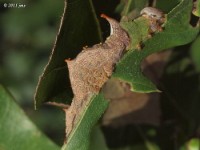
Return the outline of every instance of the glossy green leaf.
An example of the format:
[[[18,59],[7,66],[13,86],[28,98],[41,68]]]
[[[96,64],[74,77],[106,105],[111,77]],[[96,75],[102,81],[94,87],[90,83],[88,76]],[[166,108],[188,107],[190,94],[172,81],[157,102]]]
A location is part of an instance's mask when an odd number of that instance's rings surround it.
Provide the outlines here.
[[[104,112],[108,105],[108,101],[104,99],[103,95],[101,94],[98,95],[91,98],[90,102],[83,111],[80,117],[80,119],[78,123],[76,125],[74,129],[67,140],[67,144],[64,145],[62,149],[63,150],[88,150],[90,146],[90,134],[95,124],[101,116],[103,112]]]
[[[36,127],[25,114],[19,107],[13,99],[13,98],[0,84],[0,149],[3,150],[57,150],[60,148],[51,141],[42,133]]]
[[[89,45],[89,46],[99,42],[101,38],[100,33],[99,25],[96,18],[92,4],[91,0],[80,0],[76,1],[72,0],[67,0],[66,3],[64,12],[56,42],[49,60],[48,64],[45,69],[43,74],[40,78],[37,89],[35,97],[35,102],[37,106],[46,101],[61,101],[65,103],[68,101],[68,103],[70,102],[72,97],[72,93],[69,81],[68,73],[66,65],[64,61],[66,59],[73,58],[79,53],[83,46]]]
[[[155,34],[152,38],[143,41],[144,48],[140,50],[136,50],[133,43],[138,43],[134,41],[138,41],[148,36],[146,30],[147,26],[144,22],[142,26],[141,24],[145,21],[138,19],[131,22],[121,22],[122,26],[126,29],[129,34],[131,38],[131,44],[130,49],[120,61],[117,65],[113,76],[118,78],[124,81],[129,83],[131,86],[133,91],[140,92],[153,92],[158,91],[154,85],[150,80],[143,76],[140,66],[143,59],[149,55],[153,53],[157,52],[173,47],[186,44],[192,41],[197,35],[199,31],[199,27],[194,27],[190,25],[190,16],[192,9],[193,3],[189,0],[184,0],[167,14],[166,24],[165,22],[164,26],[164,30]],[[143,34],[139,37],[138,34],[142,30],[144,30]]]

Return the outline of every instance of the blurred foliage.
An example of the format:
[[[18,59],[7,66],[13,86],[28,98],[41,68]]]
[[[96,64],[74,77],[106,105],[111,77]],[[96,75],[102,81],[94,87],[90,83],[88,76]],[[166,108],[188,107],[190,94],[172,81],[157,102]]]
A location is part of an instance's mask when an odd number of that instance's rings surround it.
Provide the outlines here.
[[[36,124],[46,133],[60,144],[63,144],[64,132],[64,113],[59,110],[52,107],[43,107],[43,109],[36,111],[33,110],[33,98],[38,79],[41,74],[46,63],[48,59],[50,50],[51,50],[54,43],[55,37],[57,33],[60,21],[61,16],[63,12],[64,1],[54,1],[50,2],[46,0],[29,1],[21,0],[12,0],[0,2],[1,7],[0,12],[0,25],[1,23],[0,32],[0,82],[7,87],[16,99],[21,106],[25,109],[27,113]],[[7,4],[24,4],[27,6],[24,8],[6,8],[2,6],[6,3]],[[49,125],[49,121],[53,119],[58,123]]]
[[[0,128],[0,134],[1,132],[0,141],[0,149],[3,150],[11,150],[9,149],[23,150],[27,149],[32,150],[47,150],[45,149],[52,150],[57,150],[60,148],[59,147],[49,140],[44,134],[40,132],[24,113],[21,109],[16,103],[11,95],[4,89],[2,85],[0,85],[0,123],[1,121]]]
[[[0,25],[0,83],[6,86],[36,125],[58,144],[62,146],[64,137],[64,113],[56,108],[43,106],[40,110],[33,111],[33,97],[38,79],[42,72],[44,67],[47,63],[50,51],[53,47],[59,24],[63,10],[64,1],[53,1],[41,0],[31,1],[19,0],[17,2],[26,4],[25,8],[16,9],[3,7],[4,2],[0,1]],[[200,123],[200,65],[200,34],[193,42],[187,45],[174,48],[166,66],[161,80],[159,84],[159,88],[162,92],[161,103],[162,117],[160,126],[136,125],[124,126],[122,129],[114,127],[103,127],[103,131],[100,127],[95,128],[92,132],[90,149],[97,147],[102,150],[155,150],[159,149],[166,150],[195,150],[199,149]],[[142,8],[145,4],[145,0],[127,0],[115,1],[111,0],[101,2],[94,0],[95,7],[97,10],[97,14],[103,12],[111,16],[118,16],[127,14],[132,18],[138,17],[138,12],[137,8]],[[167,13],[178,4],[181,0],[157,0],[155,6]],[[109,30],[106,22],[101,22],[105,33]],[[10,0],[9,3],[17,3],[15,0]],[[0,109],[1,112],[5,109]],[[199,0],[197,1],[199,5]],[[123,2],[128,2],[128,4]],[[198,5],[198,10],[200,10]]]
[[[190,140],[183,145],[180,150],[199,150],[200,146],[200,139],[196,138],[194,138]]]
[[[42,0],[33,2],[27,1],[13,1],[5,2],[8,3],[19,3],[26,4],[26,8],[1,8],[1,12],[2,11],[0,20],[1,24],[1,61],[0,79],[2,83],[6,85],[13,93],[17,100],[27,102],[26,98],[27,99],[32,99],[37,80],[43,69],[48,57],[49,51],[52,48],[57,31],[60,19],[63,9],[63,3],[65,3],[61,1],[48,3],[50,2],[46,0]],[[1,6],[3,6],[4,2],[1,2]],[[9,78],[9,80],[4,80],[4,78]]]

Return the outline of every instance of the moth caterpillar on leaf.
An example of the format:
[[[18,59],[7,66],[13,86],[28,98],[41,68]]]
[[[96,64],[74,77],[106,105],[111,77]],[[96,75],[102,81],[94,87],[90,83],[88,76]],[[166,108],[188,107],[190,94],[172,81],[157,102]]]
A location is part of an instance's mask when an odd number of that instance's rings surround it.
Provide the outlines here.
[[[80,53],[78,55],[75,59],[71,60],[64,60],[66,61],[68,66],[70,79],[74,95],[74,99],[84,99],[86,94],[93,93],[97,93],[105,82],[111,75],[113,71],[115,63],[118,62],[121,57],[122,53],[130,43],[130,40],[125,30],[121,28],[121,27],[117,21],[103,14],[100,16],[106,19],[107,19],[110,24],[111,28],[111,34],[106,40],[104,43],[97,44],[91,47],[84,48],[84,50]]]
[[[130,42],[129,36],[116,20],[109,17],[102,13],[101,17],[105,18],[109,23],[111,28],[111,32],[109,36],[104,43],[97,44],[91,47],[85,47],[83,51],[77,55],[76,59],[71,60],[65,59],[69,70],[69,74],[71,85],[73,91],[74,97],[70,107],[66,110],[66,133],[68,137],[74,126],[77,121],[77,119],[84,106],[89,99],[90,96],[99,92],[101,88],[104,84],[109,78],[111,76],[116,63],[120,60],[124,50],[129,46]]]
[[[105,18],[109,23],[111,28],[110,36],[106,39],[104,43],[97,44],[90,47],[86,47],[79,53],[75,59],[71,60],[67,59],[65,60],[67,64],[69,72],[69,76],[74,97],[72,101],[71,105],[68,109],[64,109],[66,113],[66,137],[69,137],[70,134],[78,120],[80,115],[87,103],[90,99],[93,94],[98,94],[100,90],[104,84],[109,78],[112,74],[115,66],[122,56],[124,51],[126,50],[130,43],[130,39],[127,32],[121,27],[118,21],[109,17],[102,13],[101,17]],[[148,7],[141,10],[141,15],[149,20],[149,24],[150,32],[153,33],[157,31],[161,31],[162,29],[161,25],[163,24],[164,20],[164,16],[162,12],[154,8]]]

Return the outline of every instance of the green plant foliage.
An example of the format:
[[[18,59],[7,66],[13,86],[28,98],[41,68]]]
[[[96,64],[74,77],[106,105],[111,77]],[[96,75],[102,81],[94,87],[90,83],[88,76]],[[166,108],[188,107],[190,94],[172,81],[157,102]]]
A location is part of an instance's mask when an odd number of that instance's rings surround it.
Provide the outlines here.
[[[186,44],[192,41],[197,35],[199,31],[199,27],[192,27],[189,22],[190,20],[190,14],[192,10],[192,1],[188,0],[184,0],[171,11],[167,15],[167,20],[164,26],[164,31],[157,33],[151,38],[145,41],[144,42],[144,48],[141,50],[137,50],[131,45],[129,52],[123,57],[117,65],[113,76],[121,79],[129,83],[132,87],[132,91],[143,92],[152,92],[157,91],[156,87],[146,78],[142,75],[140,67],[142,60],[149,55],[153,53],[158,52],[165,49],[180,45]],[[138,38],[138,30],[132,30],[133,26],[137,26],[134,28],[138,28],[137,25],[140,22],[135,21],[131,22],[127,22],[121,24],[125,28],[132,38],[131,41],[133,44]],[[144,26],[139,26],[139,28],[147,28]]]
[[[91,133],[90,144],[91,142],[89,149],[90,150],[109,150],[107,146],[102,132],[99,126],[95,126]]]
[[[30,46],[32,47],[36,46],[36,45],[40,47],[48,45],[52,40],[54,36],[54,31],[52,34],[52,30],[48,29],[49,28],[48,26],[44,26],[49,20],[53,19],[59,19],[59,15],[61,14],[63,3],[62,1],[47,3],[50,1],[46,0],[42,0],[35,2],[26,1],[22,0],[18,0],[17,2],[14,0],[10,0],[9,3],[12,4],[25,4],[26,6],[25,8],[19,9],[9,9],[7,13],[3,14],[2,15],[2,27],[3,29],[6,34],[6,38],[12,39],[14,41],[21,42],[26,42],[23,44],[27,44],[31,39],[31,45],[32,43],[36,44]],[[37,45],[38,41],[36,40],[40,40],[40,44],[45,44],[43,45]],[[48,37],[43,34],[47,34],[47,32],[49,33],[49,37]],[[44,10],[45,6],[47,8],[49,8]],[[0,4],[3,6],[3,3]],[[43,27],[42,29],[40,28]],[[28,32],[29,34],[26,33]]]
[[[91,0],[84,0],[78,1],[68,0],[66,5],[65,10],[61,24],[60,30],[48,64],[46,67],[44,72],[40,79],[35,96],[35,102],[37,107],[43,102],[52,100],[57,101],[61,100],[65,103],[70,102],[72,97],[72,93],[69,81],[67,69],[66,64],[64,61],[65,59],[74,58],[82,48],[83,46],[90,45],[100,42],[101,37],[100,36],[100,30],[96,18],[92,4]]]
[[[108,105],[108,101],[104,99],[104,98],[102,94],[98,94],[100,95],[95,96],[92,98],[91,98],[90,102],[86,107],[84,111],[81,115],[80,117],[80,121],[79,121],[74,129],[67,140],[67,144],[63,146],[62,150],[76,150],[74,149],[88,150],[90,146],[90,134],[95,124],[101,116],[103,112],[104,112]]]
[[[173,9],[176,5],[179,5],[177,4],[181,2],[181,0],[157,0],[156,3],[156,8],[158,8],[162,10],[163,12],[167,13]]]
[[[199,27],[194,27],[190,25],[190,16],[193,4],[191,0],[183,0],[174,8],[166,15],[166,21],[163,26],[163,31],[155,33],[152,37],[149,38],[148,27],[149,29],[147,19],[140,17],[135,20],[125,22],[121,22],[122,27],[126,30],[131,38],[131,44],[126,53],[116,66],[115,72],[113,73],[112,77],[118,78],[130,84],[133,91],[145,93],[154,92],[158,92],[156,86],[148,79],[144,76],[140,68],[142,60],[150,54],[162,51],[162,50],[186,44],[192,41],[197,35],[199,31]],[[54,49],[51,56],[48,64],[39,82],[35,98],[36,106],[40,105],[43,102],[52,100],[54,101],[58,101],[58,99],[62,99],[69,103],[72,98],[71,88],[69,82],[68,74],[66,65],[64,61],[67,58],[74,58],[80,51],[84,45],[91,45],[99,42],[101,40],[98,23],[95,16],[92,5],[90,0],[75,1],[69,0],[63,16],[63,19]],[[80,116],[80,119],[71,134],[67,140],[67,144],[63,146],[62,150],[76,150],[74,149],[88,150],[91,145],[90,140],[90,134],[94,126],[94,125],[101,116],[107,107],[108,103],[104,98],[102,94],[100,94],[93,97],[85,108]],[[130,2],[124,9],[127,15],[129,13],[133,6]],[[147,143],[146,146],[149,149],[158,149],[156,145]],[[142,41],[143,47],[141,50],[136,49]]]
[[[3,150],[57,150],[60,148],[47,138],[44,134],[39,131],[36,127],[19,107],[13,99],[13,98],[0,84],[0,149]]]
[[[28,104],[31,100],[31,107],[32,105],[32,98],[35,91],[36,85],[38,81],[38,77],[42,72],[47,62],[48,58],[49,51],[53,44],[56,34],[60,17],[63,12],[63,1],[52,1],[50,4],[48,0],[33,1],[17,0],[19,1],[12,0],[7,1],[1,1],[1,5],[0,22],[1,25],[0,30],[1,36],[0,61],[1,59],[0,68],[0,77],[1,83],[7,87],[18,101],[19,103]],[[24,4],[27,6],[24,8],[10,8],[3,8],[3,3],[16,4]]]

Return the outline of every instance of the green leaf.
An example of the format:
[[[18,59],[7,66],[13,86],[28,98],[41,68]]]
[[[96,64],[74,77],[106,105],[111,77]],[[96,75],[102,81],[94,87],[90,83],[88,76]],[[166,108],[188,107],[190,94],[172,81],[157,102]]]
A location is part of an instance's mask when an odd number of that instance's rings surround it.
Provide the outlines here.
[[[116,77],[124,81],[129,83],[131,86],[133,91],[140,92],[154,92],[158,91],[153,83],[145,77],[142,74],[140,66],[143,59],[149,55],[153,53],[177,46],[186,44],[192,41],[197,35],[199,31],[199,27],[192,27],[190,24],[190,16],[192,9],[192,0],[184,0],[167,14],[166,24],[165,22],[164,26],[164,30],[155,34],[152,38],[145,40],[145,36],[148,37],[146,30],[147,26],[142,19],[138,19],[131,22],[121,22],[122,26],[126,29],[129,34],[131,38],[131,44],[130,49],[120,61],[117,65],[113,77]],[[139,40],[144,40],[144,48],[140,50],[136,50],[135,45]],[[143,31],[141,37],[137,34]]]
[[[106,109],[108,105],[108,101],[104,99],[103,95],[101,94],[100,93],[99,95],[92,97],[89,103],[81,114],[79,122],[76,125],[74,129],[67,140],[67,144],[64,145],[62,149],[63,150],[77,150],[81,149],[82,150],[88,150],[90,145],[90,135],[91,131],[95,124],[101,116],[102,114]]]
[[[102,132],[100,128],[100,126],[95,126],[95,127],[92,131],[90,141],[91,139],[90,146],[89,150],[109,150],[107,146]]]
[[[174,8],[177,4],[181,2],[181,0],[156,0],[156,8],[158,8],[162,10],[163,12],[167,13]]]
[[[90,46],[94,44],[99,42],[101,38],[100,33],[99,25],[96,18],[92,4],[91,0],[80,0],[76,1],[72,0],[68,0],[65,4],[65,8],[58,36],[47,66],[46,67],[43,74],[40,78],[36,92],[35,97],[35,103],[37,108],[42,102],[49,101],[57,101],[61,100],[66,103],[68,100],[68,104],[72,97],[72,91],[70,85],[66,64],[64,60],[69,58],[73,58],[79,53],[83,46],[89,45]]]
[[[0,84],[0,149],[3,150],[57,150],[60,148],[47,138],[44,134],[39,131],[36,127],[19,107],[13,99],[13,98]]]

